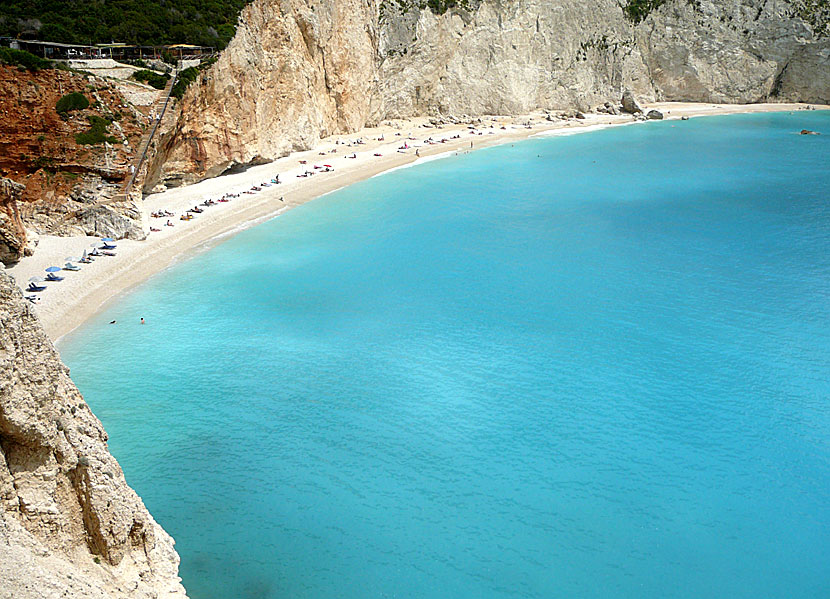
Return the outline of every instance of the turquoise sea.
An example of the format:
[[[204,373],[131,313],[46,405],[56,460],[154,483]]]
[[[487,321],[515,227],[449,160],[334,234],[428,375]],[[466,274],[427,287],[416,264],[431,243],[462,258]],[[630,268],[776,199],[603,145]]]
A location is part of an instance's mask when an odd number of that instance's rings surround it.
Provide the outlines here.
[[[110,447],[154,516],[177,540],[184,583],[192,599],[271,599],[830,598],[830,112],[801,112],[662,122],[504,145],[388,173],[309,203],[182,261],[122,298],[61,344],[74,379],[110,434]],[[821,136],[796,135],[803,127],[824,132]]]

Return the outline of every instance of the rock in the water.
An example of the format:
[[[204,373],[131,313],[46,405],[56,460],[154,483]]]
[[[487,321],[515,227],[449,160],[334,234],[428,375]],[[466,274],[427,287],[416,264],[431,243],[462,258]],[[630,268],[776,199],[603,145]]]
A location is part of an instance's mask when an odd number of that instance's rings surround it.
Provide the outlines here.
[[[802,135],[820,135],[820,133],[810,130],[804,129],[800,131],[801,136]]]
[[[622,96],[622,100],[621,100],[623,111],[630,114],[636,114],[644,112],[634,97],[633,93],[629,90],[625,90]]]
[[[681,120],[685,121],[689,120],[690,117],[688,116],[683,116],[682,115]]]
[[[662,120],[664,117],[663,113],[658,110],[654,109],[651,109],[646,115],[648,119],[653,120]]]

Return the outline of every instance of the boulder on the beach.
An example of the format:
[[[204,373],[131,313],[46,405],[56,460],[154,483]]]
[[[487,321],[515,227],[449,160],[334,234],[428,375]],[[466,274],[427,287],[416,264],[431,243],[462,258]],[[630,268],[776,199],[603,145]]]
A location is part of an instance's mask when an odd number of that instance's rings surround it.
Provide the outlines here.
[[[648,119],[653,120],[662,120],[664,117],[663,113],[658,110],[654,109],[651,109],[646,115]]]
[[[689,120],[690,117],[685,115],[681,117],[681,120],[685,121]]]
[[[580,111],[577,111],[575,117],[576,119],[580,119],[583,120],[586,118],[585,114]]]
[[[643,111],[630,90],[625,90],[623,93],[621,102],[623,111],[632,114],[642,113]]]

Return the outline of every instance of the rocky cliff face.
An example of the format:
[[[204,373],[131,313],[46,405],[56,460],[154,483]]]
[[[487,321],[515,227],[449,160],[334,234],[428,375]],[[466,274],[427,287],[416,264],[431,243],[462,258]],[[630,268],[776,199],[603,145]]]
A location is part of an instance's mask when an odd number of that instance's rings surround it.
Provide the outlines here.
[[[23,187],[12,195],[6,188],[0,189],[0,262],[14,262],[24,255],[29,231],[42,234],[71,235],[85,234],[140,238],[145,235],[137,198],[115,198],[121,191],[146,123],[146,117],[132,106],[113,82],[99,77],[51,69],[35,72],[22,71],[13,67],[0,65],[0,177]],[[89,117],[111,118],[107,133],[111,143],[77,144],[76,136],[90,129]],[[56,103],[62,96],[72,92],[83,93],[90,103],[89,108],[68,112],[63,117],[56,111]]]
[[[128,487],[117,461],[107,452],[107,435],[69,378],[69,373],[12,279],[0,269],[0,596],[21,599],[40,597],[97,598],[186,598],[177,574],[179,560],[172,541],[149,514],[138,496]]]
[[[213,176],[235,166],[270,160],[293,150],[306,149],[328,134],[350,132],[382,119],[429,114],[514,114],[540,108],[587,108],[618,97],[627,88],[643,99],[725,102],[789,101],[830,102],[830,45],[816,33],[827,29],[826,22],[810,22],[796,0],[668,0],[638,24],[631,23],[616,0],[468,0],[438,16],[415,0],[256,0],[243,11],[237,35],[218,62],[186,93],[178,126],[165,140],[148,178],[148,189],[159,181],[172,186]]]
[[[17,261],[23,254],[27,236],[17,205],[25,187],[7,178],[0,177],[0,263],[9,263]]]
[[[169,184],[192,180],[194,171],[200,177],[216,175],[235,165],[267,161],[294,150],[308,148],[321,138],[339,131],[354,130],[363,126],[371,116],[377,96],[377,47],[378,41],[376,7],[365,0],[343,0],[314,3],[304,0],[254,1],[242,11],[236,36],[213,67],[191,89],[182,102],[180,119],[174,131],[167,137],[150,178],[163,178]]]
[[[656,93],[661,99],[712,102],[748,103],[766,101],[784,101],[830,103],[830,46],[814,32],[815,25],[794,14],[793,4],[787,0],[674,0],[663,5],[635,29],[638,50],[646,65]]]
[[[588,108],[611,98],[618,99],[621,89],[628,88],[645,97],[654,95],[649,75],[637,50],[633,29],[615,0],[512,0],[508,1],[486,1],[468,5],[471,9],[455,9],[438,16],[429,10],[386,2],[381,7],[382,42],[379,55],[383,117],[404,117],[422,114],[517,114],[540,108]]]

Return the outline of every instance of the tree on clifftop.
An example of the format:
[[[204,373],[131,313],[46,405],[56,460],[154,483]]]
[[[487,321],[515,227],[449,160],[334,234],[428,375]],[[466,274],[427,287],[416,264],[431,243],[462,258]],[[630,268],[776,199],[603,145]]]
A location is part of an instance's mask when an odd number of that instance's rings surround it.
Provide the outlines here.
[[[186,43],[224,48],[233,36],[239,12],[247,4],[247,0],[149,0],[71,0],[0,0],[0,36],[19,37],[66,43],[89,44],[116,42],[147,45]]]

